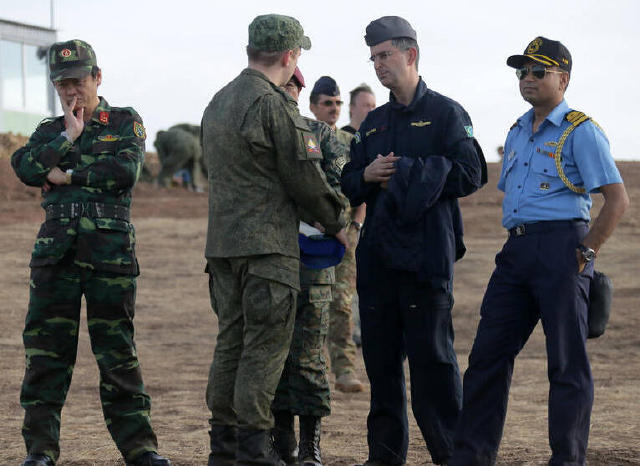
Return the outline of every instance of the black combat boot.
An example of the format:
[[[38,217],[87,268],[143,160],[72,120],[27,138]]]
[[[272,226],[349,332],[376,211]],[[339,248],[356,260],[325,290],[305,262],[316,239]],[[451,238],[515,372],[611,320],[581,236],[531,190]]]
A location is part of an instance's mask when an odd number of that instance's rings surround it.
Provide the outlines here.
[[[212,425],[210,432],[209,430],[210,440],[210,447],[211,451],[208,462],[208,466],[235,466],[236,462],[237,438],[237,429],[235,426],[221,425]]]
[[[294,416],[291,412],[285,411],[274,411],[275,424],[272,433],[274,441],[274,446],[276,451],[282,460],[288,465],[292,465],[296,463],[298,459],[298,449],[294,429]]]
[[[127,466],[171,466],[171,462],[166,458],[159,455],[155,452],[146,452],[141,455],[131,462],[126,463]]]
[[[280,458],[273,445],[273,438],[270,430],[262,430],[246,428],[238,428],[238,444],[236,456],[236,466],[260,466],[264,465],[271,466],[287,466]]]
[[[22,464],[22,466],[53,466],[54,464],[53,460],[49,456],[41,454],[29,454],[26,458]]]
[[[302,466],[322,466],[322,462],[320,448],[321,424],[321,418],[313,416],[299,416],[300,431],[299,454],[299,464]]]

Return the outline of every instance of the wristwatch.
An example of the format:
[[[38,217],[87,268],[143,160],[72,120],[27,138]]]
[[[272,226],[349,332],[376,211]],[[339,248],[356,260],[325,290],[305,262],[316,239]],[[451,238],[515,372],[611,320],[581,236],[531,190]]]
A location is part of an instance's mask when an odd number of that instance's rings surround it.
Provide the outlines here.
[[[350,223],[357,229],[355,230],[361,230],[361,229],[363,225],[361,222],[358,222],[354,220]]]
[[[583,258],[587,263],[592,261],[596,256],[596,252],[592,249],[585,246],[584,244],[580,243],[576,248],[580,251]]]

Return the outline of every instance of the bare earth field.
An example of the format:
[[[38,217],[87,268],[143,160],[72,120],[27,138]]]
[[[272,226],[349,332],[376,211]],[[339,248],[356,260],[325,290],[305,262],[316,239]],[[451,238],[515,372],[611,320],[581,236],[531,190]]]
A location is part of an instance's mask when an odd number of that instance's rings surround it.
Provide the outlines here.
[[[208,453],[208,411],[203,397],[218,324],[210,308],[203,256],[206,228],[207,196],[178,189],[157,189],[141,183],[134,194],[133,220],[137,230],[139,260],[142,272],[138,284],[136,327],[137,345],[147,387],[153,401],[152,417],[162,452],[178,465],[205,465]],[[605,336],[588,342],[596,388],[588,457],[589,465],[640,465],[640,163],[619,163],[633,205],[599,256],[597,268],[610,274],[615,284],[614,311]],[[20,432],[23,412],[18,399],[25,364],[21,336],[27,304],[30,250],[43,215],[37,190],[25,188],[17,182],[6,157],[0,157],[0,424],[0,465],[19,464],[26,454]],[[507,236],[500,225],[500,195],[496,188],[498,165],[490,165],[490,185],[462,202],[466,232],[467,256],[456,265],[454,322],[460,369],[464,371],[477,325],[479,305],[493,266],[493,258]],[[543,333],[539,325],[516,362],[506,425],[498,465],[543,465],[549,458],[546,423],[548,387]],[[73,382],[62,416],[60,465],[120,465],[124,464],[104,425],[99,402],[97,372],[84,321]],[[366,419],[370,392],[355,394],[333,393],[333,414],[324,421],[322,444],[326,465],[352,465],[366,460]],[[412,418],[408,465],[431,464],[425,445]],[[361,379],[366,380],[360,352],[357,363]]]

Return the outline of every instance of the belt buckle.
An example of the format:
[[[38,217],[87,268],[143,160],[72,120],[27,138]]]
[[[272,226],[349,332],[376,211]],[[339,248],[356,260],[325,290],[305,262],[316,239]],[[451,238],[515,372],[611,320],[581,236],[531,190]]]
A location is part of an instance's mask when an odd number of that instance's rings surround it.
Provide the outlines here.
[[[524,224],[520,224],[515,227],[515,236],[521,236],[525,235],[525,226]]]

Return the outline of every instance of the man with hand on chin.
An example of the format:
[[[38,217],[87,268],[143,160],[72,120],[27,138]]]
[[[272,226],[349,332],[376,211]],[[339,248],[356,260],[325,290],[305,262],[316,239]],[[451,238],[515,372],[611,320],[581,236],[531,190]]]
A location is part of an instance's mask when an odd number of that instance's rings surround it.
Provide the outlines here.
[[[64,116],[45,119],[31,136],[27,144],[12,155],[11,164],[18,176],[26,185],[42,187],[46,220],[39,232],[31,259],[30,299],[23,336],[26,353],[26,367],[21,396],[25,417],[22,431],[28,454],[23,466],[51,466],[59,457],[60,415],[69,387],[76,357],[82,295],[86,301],[89,334],[100,372],[100,394],[104,416],[110,433],[128,465],[169,465],[170,461],[157,454],[157,440],[150,423],[151,401],[145,390],[135,347],[133,321],[135,310],[136,277],[139,273],[135,252],[135,232],[130,220],[131,191],[139,176],[144,156],[145,131],[140,116],[131,108],[113,108],[96,93],[102,77],[92,46],[80,39],[52,44],[49,53],[50,77],[60,98]]]

